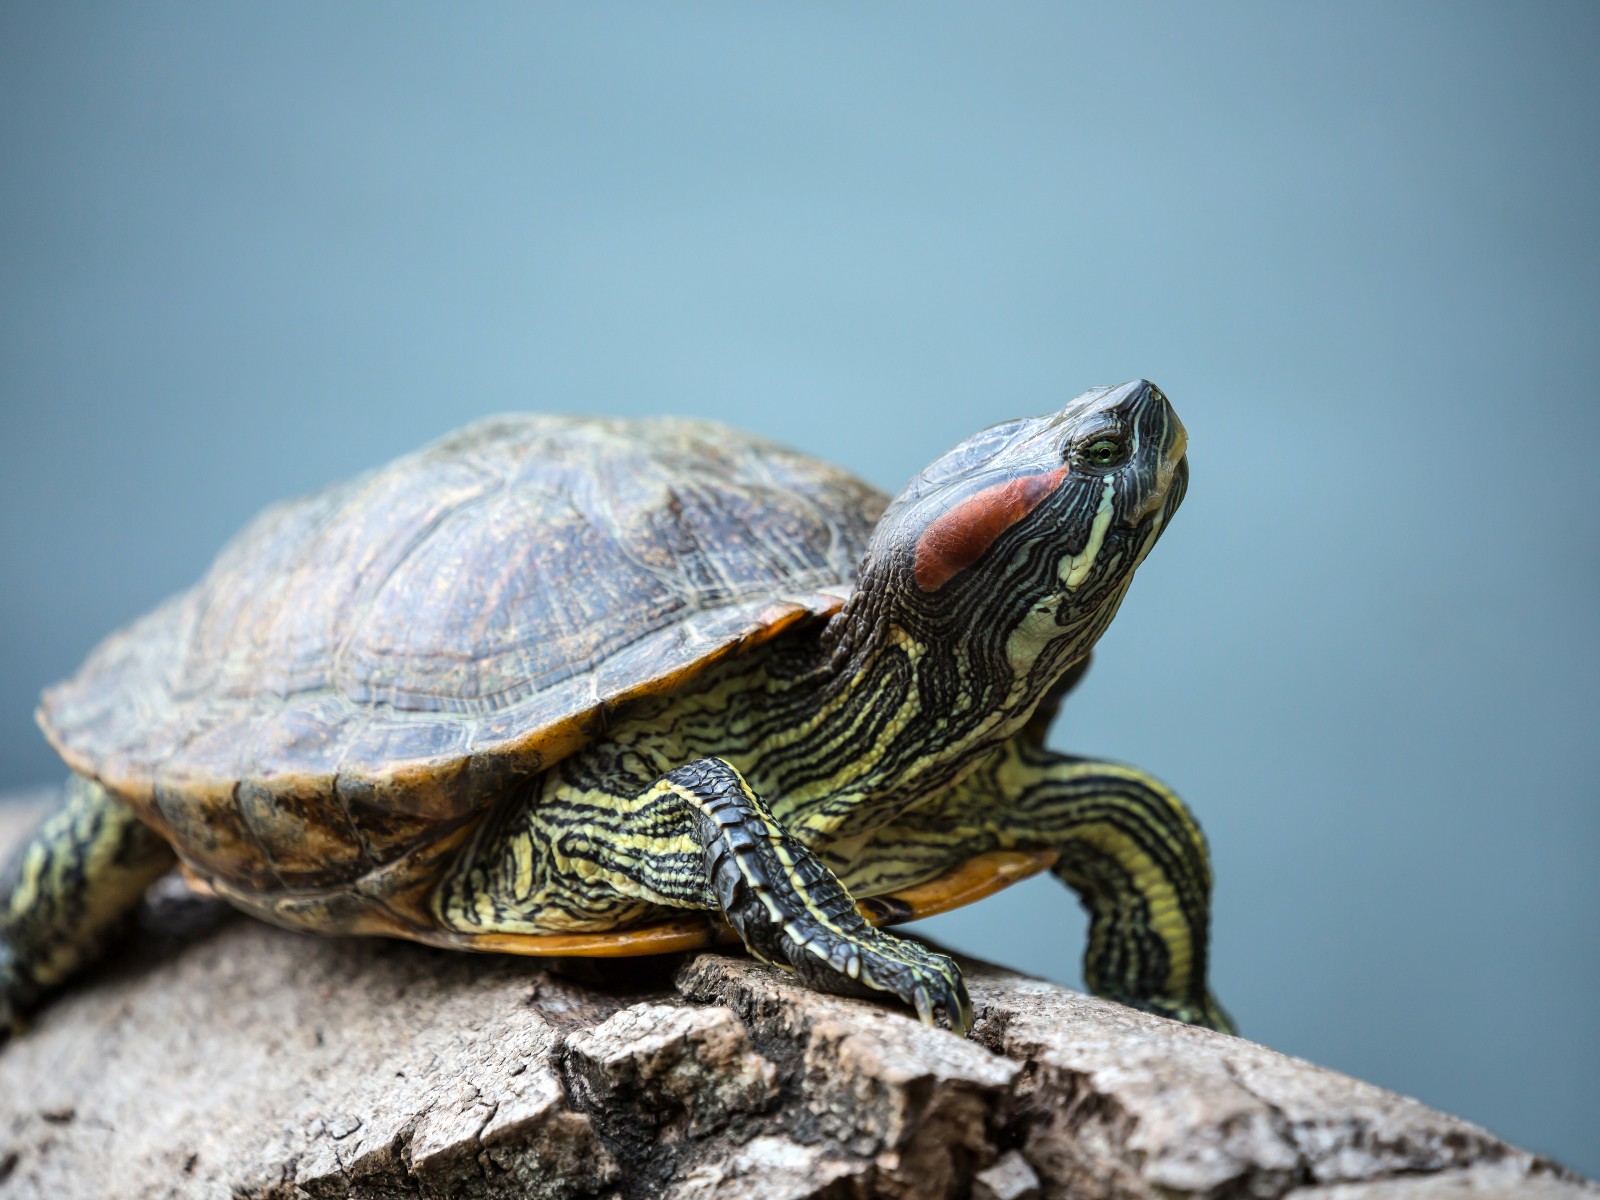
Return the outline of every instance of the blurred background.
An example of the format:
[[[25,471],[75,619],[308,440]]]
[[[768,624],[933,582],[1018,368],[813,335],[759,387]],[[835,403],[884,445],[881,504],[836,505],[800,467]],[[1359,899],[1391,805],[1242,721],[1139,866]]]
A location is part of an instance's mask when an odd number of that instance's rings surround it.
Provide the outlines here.
[[[510,409],[696,414],[734,422],[842,463],[889,491],[968,432],[1012,415],[1049,410],[1089,386],[1147,375],[1171,396],[1191,433],[1191,492],[1058,726],[1058,746],[1138,762],[1179,787],[1209,830],[1217,872],[1214,983],[1248,1036],[1449,1108],[1591,1174],[1600,1174],[1600,912],[1596,591],[1600,584],[1600,220],[1600,9],[1591,3],[1459,4],[1034,5],[5,5],[0,8],[0,787],[44,784],[62,775],[30,719],[38,688],[70,672],[99,637],[197,578],[222,542],[264,504],[376,465],[479,415]],[[1070,896],[1046,878],[922,928],[957,948],[1072,984],[1084,922]]]

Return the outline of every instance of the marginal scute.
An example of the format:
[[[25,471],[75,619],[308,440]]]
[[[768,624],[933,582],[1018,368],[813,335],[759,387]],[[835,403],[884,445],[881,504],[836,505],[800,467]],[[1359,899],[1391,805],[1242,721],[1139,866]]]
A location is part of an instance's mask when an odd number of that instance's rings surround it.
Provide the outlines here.
[[[319,890],[397,871],[407,857],[436,848],[513,785],[583,745],[621,704],[685,687],[711,663],[839,610],[886,497],[837,468],[714,423],[675,419],[620,421],[524,415],[482,421],[364,477],[267,510],[226,547],[200,584],[104,641],[75,677],[47,691],[38,718],[71,768],[99,780],[170,836],[199,876],[246,891]]]

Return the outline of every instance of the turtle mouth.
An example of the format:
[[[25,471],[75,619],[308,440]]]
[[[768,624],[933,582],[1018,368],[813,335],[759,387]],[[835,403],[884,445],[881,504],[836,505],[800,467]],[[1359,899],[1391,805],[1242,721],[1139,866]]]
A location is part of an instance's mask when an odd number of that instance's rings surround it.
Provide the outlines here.
[[[1155,507],[1153,515],[1146,525],[1138,549],[1135,565],[1141,564],[1159,539],[1173,515],[1181,504],[1187,489],[1189,470],[1186,457],[1177,460],[1172,470],[1171,482],[1159,507]]]
[[[1189,467],[1186,455],[1181,455],[1173,468],[1165,499],[1161,509],[1163,525],[1177,510],[1185,496],[1189,479]]]
[[[1168,444],[1157,467],[1149,492],[1138,508],[1131,514],[1133,522],[1137,524],[1159,510],[1164,518],[1169,517],[1180,502],[1187,485],[1188,467],[1186,455],[1187,443],[1187,431],[1176,416],[1171,415],[1172,427]]]

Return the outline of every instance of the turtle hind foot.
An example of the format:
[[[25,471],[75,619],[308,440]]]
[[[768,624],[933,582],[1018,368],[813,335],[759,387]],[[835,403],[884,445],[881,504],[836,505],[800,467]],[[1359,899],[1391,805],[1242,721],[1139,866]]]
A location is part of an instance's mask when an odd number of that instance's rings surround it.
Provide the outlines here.
[[[0,1047],[11,1038],[20,1035],[28,1027],[24,1013],[32,1007],[33,989],[26,987],[15,968],[14,958],[4,933],[0,931]]]

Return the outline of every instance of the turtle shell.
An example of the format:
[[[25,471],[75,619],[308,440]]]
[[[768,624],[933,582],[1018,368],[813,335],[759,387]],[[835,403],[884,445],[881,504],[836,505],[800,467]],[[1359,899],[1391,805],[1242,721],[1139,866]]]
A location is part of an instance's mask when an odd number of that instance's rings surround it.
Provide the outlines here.
[[[99,780],[169,837],[192,870],[234,892],[337,889],[425,849],[456,841],[512,781],[538,772],[602,732],[617,704],[681,687],[714,662],[839,609],[886,497],[838,468],[718,424],[681,419],[621,420],[521,415],[485,420],[359,479],[268,509],[225,548],[201,583],[105,641],[71,680],[47,690],[38,716],[47,736],[73,769]]]

